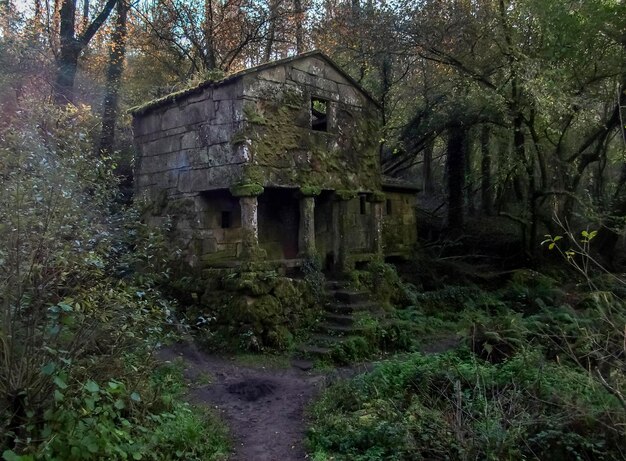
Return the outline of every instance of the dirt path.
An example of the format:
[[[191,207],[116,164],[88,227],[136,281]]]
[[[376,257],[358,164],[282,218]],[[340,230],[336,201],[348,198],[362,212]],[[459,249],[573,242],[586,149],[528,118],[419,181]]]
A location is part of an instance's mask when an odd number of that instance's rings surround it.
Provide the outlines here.
[[[162,360],[173,360],[180,357],[185,361],[185,375],[189,380],[196,381],[204,375],[213,378],[209,384],[194,388],[190,393],[192,403],[213,405],[221,412],[231,431],[234,451],[230,461],[298,461],[307,459],[302,442],[305,434],[304,407],[325,384],[327,377],[317,373],[307,372],[296,369],[267,369],[243,366],[225,359],[203,354],[192,345],[180,344],[160,351],[159,355]]]
[[[190,399],[193,403],[214,406],[219,410],[230,429],[233,440],[233,451],[230,461],[299,461],[307,459],[303,444],[306,425],[304,409],[317,393],[331,382],[339,378],[347,378],[372,369],[374,364],[369,363],[343,368],[338,368],[329,374],[305,371],[296,368],[280,369],[249,367],[223,358],[202,353],[191,343],[182,343],[161,350],[158,355],[164,361],[182,358],[185,364],[185,378],[197,384],[191,388]],[[445,338],[433,342],[421,349],[425,353],[438,353],[456,346],[457,339]],[[200,384],[208,377],[211,381],[206,384]]]

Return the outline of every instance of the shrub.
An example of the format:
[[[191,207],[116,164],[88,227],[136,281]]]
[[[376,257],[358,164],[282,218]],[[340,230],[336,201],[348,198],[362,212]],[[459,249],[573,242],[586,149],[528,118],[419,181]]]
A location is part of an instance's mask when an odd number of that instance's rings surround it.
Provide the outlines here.
[[[157,406],[154,390],[145,386],[153,367],[151,353],[160,341],[167,339],[162,327],[169,322],[175,305],[162,296],[155,283],[163,274],[150,273],[161,266],[150,255],[155,254],[154,239],[133,235],[128,239],[122,236],[129,228],[140,228],[132,221],[133,213],[122,212],[115,204],[116,182],[109,160],[92,156],[93,139],[89,137],[96,122],[86,107],[57,108],[36,101],[17,112],[0,135],[0,173],[3,183],[0,193],[0,414],[0,451],[5,459],[125,459],[152,456],[156,459],[172,459],[169,452],[160,451],[159,444],[169,444],[165,435],[191,421],[185,406],[172,399]],[[134,272],[139,266],[144,268],[141,278]],[[126,255],[132,247],[140,251],[134,255]],[[151,439],[148,434],[165,434]],[[171,436],[178,440],[182,434]]]
[[[385,459],[410,460],[447,458],[452,459],[618,459],[622,453],[624,435],[618,428],[626,421],[616,398],[582,372],[563,366],[546,362],[535,352],[517,354],[501,364],[492,364],[476,360],[465,352],[432,356],[412,355],[408,359],[389,361],[370,373],[336,385],[326,391],[312,409],[312,425],[308,432],[308,442],[314,459],[361,460]]]

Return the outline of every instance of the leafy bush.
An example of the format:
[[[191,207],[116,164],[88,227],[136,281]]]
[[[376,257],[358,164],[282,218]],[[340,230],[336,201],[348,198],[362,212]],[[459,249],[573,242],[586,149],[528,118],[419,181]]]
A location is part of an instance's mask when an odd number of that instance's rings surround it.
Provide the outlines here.
[[[502,363],[496,365],[476,360],[463,352],[434,356],[413,355],[407,359],[386,362],[371,373],[337,384],[326,391],[312,409],[312,425],[308,432],[308,442],[314,459],[356,460],[483,459],[617,459],[623,455],[624,434],[619,429],[625,418],[615,397],[583,372],[544,361],[538,353],[521,353]]]
[[[128,229],[140,229],[132,219],[136,214],[123,212],[115,203],[116,183],[109,160],[93,156],[91,132],[97,124],[86,107],[68,107],[63,109],[32,101],[10,119],[0,135],[0,174],[4,183],[0,193],[0,429],[0,451],[5,459],[172,459],[168,448],[175,443],[184,444],[179,428],[192,427],[198,416],[190,416],[190,409],[171,396],[167,405],[146,384],[155,364],[149,357],[159,342],[166,339],[162,328],[170,321],[175,304],[164,298],[156,287],[158,261],[154,259],[158,239],[137,234],[127,237]],[[205,445],[186,450],[180,457],[193,458],[195,451],[211,449]],[[140,266],[145,270],[140,277],[136,271]],[[202,453],[195,459],[211,459]],[[210,441],[204,434],[195,438]]]

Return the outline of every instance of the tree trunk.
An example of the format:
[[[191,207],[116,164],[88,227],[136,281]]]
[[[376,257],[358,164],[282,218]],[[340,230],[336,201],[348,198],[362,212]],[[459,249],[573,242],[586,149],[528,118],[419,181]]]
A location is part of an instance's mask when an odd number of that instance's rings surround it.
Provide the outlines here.
[[[204,25],[203,29],[205,45],[205,53],[204,64],[207,69],[217,69],[217,61],[215,49],[214,31],[213,8],[213,0],[205,0],[204,7]]]
[[[423,179],[423,189],[426,196],[432,196],[434,192],[434,184],[432,174],[432,159],[434,148],[434,140],[427,143],[423,151],[423,157],[422,173]]]
[[[60,52],[57,61],[57,71],[55,87],[55,102],[60,105],[73,102],[73,87],[81,48],[75,37],[75,24],[76,0],[63,0],[60,10],[60,42]]]
[[[457,125],[450,128],[447,149],[446,160],[448,199],[448,228],[458,230],[462,229],[464,225],[463,206],[463,196],[465,185],[465,153],[467,130],[461,125]]]
[[[270,15],[269,20],[267,40],[265,46],[263,57],[263,62],[270,62],[275,39],[278,6],[280,0],[272,0],[270,3]]]
[[[59,38],[59,54],[57,58],[57,66],[54,90],[54,102],[60,105],[73,102],[73,95],[74,83],[78,65],[78,60],[82,51],[107,19],[118,0],[108,0],[99,14],[85,29],[80,36],[76,36],[75,20],[76,10],[76,0],[62,0],[59,15],[60,19]]]
[[[463,150],[465,154],[465,180],[466,184],[465,188],[465,192],[467,204],[467,211],[469,216],[474,216],[476,211],[475,205],[474,180],[472,172],[472,163],[473,149],[472,140],[468,132],[465,137]]]
[[[304,18],[304,12],[302,6],[302,0],[294,0],[295,24],[296,51],[298,55],[304,52],[304,30],[303,26]]]
[[[493,200],[491,174],[491,155],[489,143],[490,141],[490,130],[487,125],[483,125],[481,132],[481,152],[482,156],[481,161],[481,208],[484,215],[489,216],[493,214]]]
[[[117,16],[114,30],[111,39],[111,46],[107,74],[105,94],[103,106],[102,123],[102,128],[98,152],[102,156],[110,155],[113,151],[115,138],[115,130],[117,117],[118,95],[123,70],[126,47],[127,27],[127,14],[129,9],[129,5],[126,0],[120,0],[117,5]]]

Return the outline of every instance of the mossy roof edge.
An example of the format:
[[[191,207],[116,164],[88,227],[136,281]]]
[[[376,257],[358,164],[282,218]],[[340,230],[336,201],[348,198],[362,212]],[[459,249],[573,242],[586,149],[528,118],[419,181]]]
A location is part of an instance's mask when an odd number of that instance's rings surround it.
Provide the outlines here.
[[[322,59],[347,80],[367,98],[371,102],[380,110],[383,106],[352,77],[324,53],[318,50],[314,50],[278,60],[265,63],[260,65],[245,69],[219,80],[208,80],[193,87],[184,89],[150,101],[138,106],[129,109],[128,112],[134,116],[142,115],[147,113],[154,109],[161,107],[185,98],[190,95],[199,93],[205,89],[211,87],[218,87],[232,82],[244,76],[298,60],[310,57],[318,57]]]

